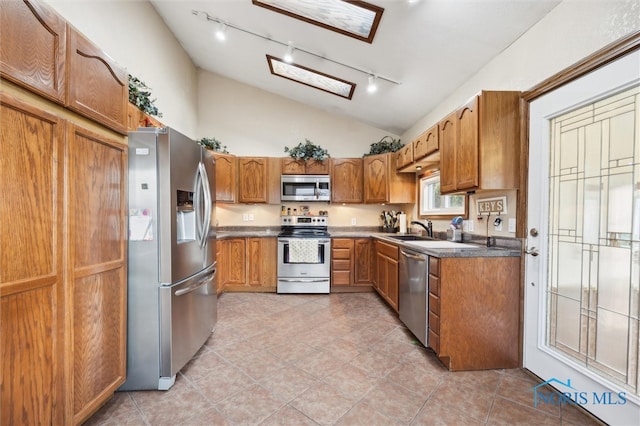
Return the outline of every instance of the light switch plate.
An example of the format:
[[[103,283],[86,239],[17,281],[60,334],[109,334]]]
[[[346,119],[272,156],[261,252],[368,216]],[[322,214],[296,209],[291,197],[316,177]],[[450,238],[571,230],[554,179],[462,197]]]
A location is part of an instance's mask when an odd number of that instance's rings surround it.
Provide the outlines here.
[[[514,218],[509,218],[508,223],[508,232],[516,233],[516,219]]]
[[[474,230],[474,220],[470,219],[471,220],[467,220],[463,221],[463,230],[467,232],[473,232]]]
[[[355,217],[354,217],[352,218],[351,219],[351,225],[354,226],[357,224],[357,221]]]

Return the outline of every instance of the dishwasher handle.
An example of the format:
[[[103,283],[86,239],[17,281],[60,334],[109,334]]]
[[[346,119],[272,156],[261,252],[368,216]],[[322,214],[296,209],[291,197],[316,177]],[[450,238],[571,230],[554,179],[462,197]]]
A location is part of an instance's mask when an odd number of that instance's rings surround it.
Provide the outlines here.
[[[407,252],[401,249],[400,251],[402,255],[408,258],[418,261],[426,262],[427,260],[427,256],[425,255],[418,255],[410,253]]]

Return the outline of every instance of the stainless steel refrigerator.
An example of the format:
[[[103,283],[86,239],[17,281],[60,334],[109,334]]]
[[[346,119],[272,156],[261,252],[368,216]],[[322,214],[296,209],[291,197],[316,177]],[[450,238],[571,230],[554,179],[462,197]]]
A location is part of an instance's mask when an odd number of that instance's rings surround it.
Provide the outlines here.
[[[215,327],[217,314],[215,227],[213,217],[215,205],[214,192],[215,165],[213,156],[194,141],[170,128],[156,129],[150,128],[129,133],[129,206],[127,380],[119,390],[168,389],[173,385],[177,373],[203,345]]]

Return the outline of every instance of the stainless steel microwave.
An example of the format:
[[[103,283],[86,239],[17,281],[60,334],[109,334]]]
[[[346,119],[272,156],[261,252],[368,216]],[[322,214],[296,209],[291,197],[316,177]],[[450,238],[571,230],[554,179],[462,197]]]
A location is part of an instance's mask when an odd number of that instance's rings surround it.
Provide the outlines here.
[[[331,192],[330,189],[330,179],[329,175],[281,175],[281,201],[330,201]]]

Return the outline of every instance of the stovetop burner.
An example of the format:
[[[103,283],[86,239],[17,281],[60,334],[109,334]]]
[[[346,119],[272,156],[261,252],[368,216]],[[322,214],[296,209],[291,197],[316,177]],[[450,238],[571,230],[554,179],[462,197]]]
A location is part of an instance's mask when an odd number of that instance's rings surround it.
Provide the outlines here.
[[[312,216],[304,215],[302,216],[281,216],[281,231],[278,236],[285,237],[311,238],[324,237],[329,237],[328,228],[328,216]]]
[[[326,227],[308,228],[282,227],[281,232],[277,235],[280,237],[308,238],[318,238],[329,237],[330,235]]]

